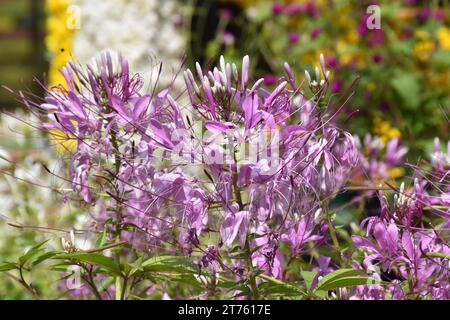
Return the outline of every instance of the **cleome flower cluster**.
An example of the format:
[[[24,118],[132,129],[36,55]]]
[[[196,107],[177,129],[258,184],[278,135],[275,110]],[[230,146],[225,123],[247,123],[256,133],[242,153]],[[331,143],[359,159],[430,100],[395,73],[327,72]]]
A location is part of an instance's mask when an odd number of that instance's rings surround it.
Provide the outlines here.
[[[57,143],[63,148],[70,140],[72,147],[66,149],[68,177],[60,177],[70,182],[73,192],[70,200],[79,204],[92,218],[91,230],[104,235],[108,243],[127,243],[127,250],[114,252],[126,260],[138,256],[152,257],[166,255],[189,257],[200,269],[196,278],[201,287],[199,298],[219,296],[256,299],[282,293],[305,298],[367,299],[450,298],[448,228],[450,211],[449,156],[437,147],[427,168],[413,167],[416,177],[411,187],[379,184],[387,166],[400,166],[407,151],[397,139],[388,143],[386,160],[371,160],[358,140],[334,122],[341,109],[329,109],[327,102],[330,72],[326,70],[324,57],[320,56],[320,66],[313,76],[306,72],[306,82],[295,79],[289,65],[284,65],[285,74],[271,90],[265,88],[263,79],[252,82],[249,73],[249,56],[244,57],[240,68],[221,59],[218,66],[209,71],[196,64],[196,69],[183,71],[187,99],[178,98],[170,85],[161,91],[142,92],[144,80],[139,74],[131,74],[126,59],[119,54],[103,52],[94,64],[84,66],[69,62],[61,71],[66,83],[48,89],[44,102],[25,99],[27,106],[40,118],[42,130],[52,134],[59,132]],[[378,196],[380,205],[376,216],[366,217],[360,227],[355,226],[351,235],[337,227],[334,203],[362,171],[377,178],[372,192],[365,192],[372,186],[364,181],[361,196]],[[344,267],[359,273],[343,285],[333,287],[322,279]],[[100,295],[90,279],[82,293]],[[299,283],[306,287],[301,290],[294,290]],[[274,283],[285,288],[274,290]],[[368,137],[364,144],[374,144]],[[377,154],[382,147],[374,146]]]

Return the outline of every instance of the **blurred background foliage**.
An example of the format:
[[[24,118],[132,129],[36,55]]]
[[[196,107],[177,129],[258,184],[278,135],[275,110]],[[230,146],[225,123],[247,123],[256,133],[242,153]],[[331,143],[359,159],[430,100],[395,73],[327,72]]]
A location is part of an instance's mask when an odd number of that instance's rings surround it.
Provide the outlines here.
[[[42,76],[47,68],[47,62],[45,58],[45,46],[43,41],[45,20],[44,11],[44,0],[31,1],[27,0],[1,0],[0,5],[0,84],[16,89],[20,89],[29,88],[35,91],[39,92],[39,87],[32,81],[35,76]],[[15,101],[13,97],[7,93],[2,89],[0,96],[0,109],[11,109],[20,108],[20,103]]]
[[[215,4],[215,13],[207,12],[203,19],[214,21],[216,33],[211,36],[211,30],[207,30],[206,45],[200,47],[197,32],[192,33],[191,50],[202,57],[202,61],[214,64],[222,53],[226,59],[238,62],[243,54],[249,54],[252,58],[253,75],[264,77],[266,85],[275,85],[279,80],[274,77],[283,73],[283,62],[287,61],[301,79],[305,69],[312,74],[321,52],[325,54],[328,67],[333,71],[330,89],[333,94],[332,99],[348,95],[347,90],[358,77],[355,95],[345,106],[341,121],[354,133],[361,135],[369,133],[381,136],[385,141],[394,137],[402,138],[415,157],[429,150],[431,140],[436,136],[447,139],[449,134],[449,123],[445,118],[449,112],[450,98],[448,94],[450,83],[450,33],[449,20],[450,8],[447,1],[398,0],[394,1],[298,0],[272,1],[248,1],[221,1]],[[368,15],[365,9],[372,4],[377,4],[381,10],[381,29],[369,30],[366,25]],[[200,55],[198,49],[206,47]],[[205,0],[198,3],[211,3]]]

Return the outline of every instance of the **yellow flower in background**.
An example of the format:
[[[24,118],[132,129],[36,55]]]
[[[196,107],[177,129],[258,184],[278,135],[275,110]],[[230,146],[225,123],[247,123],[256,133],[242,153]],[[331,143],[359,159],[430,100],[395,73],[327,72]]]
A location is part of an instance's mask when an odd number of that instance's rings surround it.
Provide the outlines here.
[[[450,50],[450,28],[446,27],[440,27],[437,31],[437,36],[439,43],[440,47],[443,49]]]
[[[69,0],[46,0],[46,7],[47,16],[46,25],[47,33],[45,40],[46,47],[51,56],[50,66],[48,73],[48,84],[50,87],[58,85],[64,85],[64,78],[59,71],[71,58],[72,46],[72,41],[74,33],[73,29],[69,28],[68,22],[70,18],[68,10],[71,3]],[[77,142],[76,138],[56,129],[52,129],[49,134],[51,142],[55,147],[58,154],[64,154],[74,152],[77,147]]]
[[[400,138],[401,136],[401,132],[396,128],[392,126],[391,126],[390,122],[384,120],[379,117],[375,117],[374,120],[373,130],[374,134],[378,136],[382,141],[385,145],[388,141],[394,138]]]
[[[354,27],[350,29],[346,35],[346,39],[349,43],[354,44],[358,42],[359,38],[358,33],[357,35],[356,28]]]
[[[372,93],[376,90],[376,84],[373,82],[369,82],[367,85],[367,90]]]
[[[416,58],[420,60],[425,60],[429,59],[435,48],[435,46],[434,41],[430,40],[422,40],[415,44],[413,48],[413,52]]]
[[[51,55],[50,67],[49,72],[49,77],[48,81],[50,86],[52,86],[63,83],[63,79],[58,70],[62,68],[67,63],[71,57],[72,47],[72,42],[74,30],[69,28],[68,22],[70,18],[68,10],[71,3],[69,0],[47,0],[46,4],[47,20],[46,24],[47,34],[45,40],[45,42],[47,49]]]
[[[450,70],[446,69],[443,69],[443,70],[436,72],[433,73],[428,76],[428,81],[429,85],[438,87],[447,88],[450,86]]]
[[[303,61],[313,67],[319,67],[320,70],[320,65],[317,64],[317,57],[319,57],[321,53],[325,54],[325,57],[327,52],[325,49],[317,49],[315,50],[310,50],[303,55],[302,60]]]
[[[353,57],[353,55],[349,54],[348,51],[348,46],[344,41],[340,40],[338,40],[336,46],[336,50],[339,56],[339,61],[340,63],[345,65],[350,63],[352,61]]]
[[[388,174],[391,179],[396,179],[401,177],[404,176],[405,172],[406,171],[402,168],[400,167],[392,167],[394,168],[389,168],[387,171]]]
[[[416,30],[414,33],[415,38],[417,39],[417,43],[413,46],[413,53],[416,58],[423,61],[429,59],[435,48],[435,44],[429,33],[425,31],[420,30]]]
[[[49,134],[51,143],[55,146],[57,153],[60,154],[72,153],[76,151],[77,145],[77,140],[73,135],[69,135],[62,131],[57,129],[51,129]]]

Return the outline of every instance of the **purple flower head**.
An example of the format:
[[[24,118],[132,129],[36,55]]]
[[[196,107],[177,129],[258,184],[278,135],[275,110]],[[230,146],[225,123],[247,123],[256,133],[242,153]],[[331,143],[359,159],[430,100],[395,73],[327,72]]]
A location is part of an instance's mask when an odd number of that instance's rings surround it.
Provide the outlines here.
[[[311,32],[311,38],[314,39],[315,39],[320,36],[321,32],[321,29],[319,28],[314,28]]]
[[[372,58],[373,61],[378,64],[379,62],[380,64],[383,60],[383,58],[381,54],[379,53],[375,53]]]
[[[235,41],[235,37],[233,33],[226,31],[225,31],[221,33],[220,38],[222,43],[228,46],[229,46],[233,45]]]
[[[397,283],[409,278],[413,290],[425,296],[430,294],[435,298],[441,298],[448,295],[444,293],[447,284],[441,282],[442,277],[448,277],[448,271],[443,271],[445,267],[439,259],[429,259],[426,255],[434,255],[434,252],[448,252],[448,246],[436,245],[440,240],[436,234],[437,230],[429,230],[421,228],[412,228],[408,225],[396,224],[394,219],[374,217],[367,220],[366,223],[367,237],[353,236],[352,239],[354,244],[361,250],[365,252],[364,266],[369,270],[373,270],[379,265],[382,273],[389,274],[389,280]],[[383,295],[376,299],[384,299],[384,294],[393,289],[388,287],[384,291],[383,288],[378,288]],[[401,291],[390,292],[400,298],[404,298]],[[401,197],[404,190],[401,190]],[[395,200],[400,202],[405,200]],[[358,295],[363,294],[360,291]]]
[[[280,2],[275,2],[272,6],[272,11],[275,15],[279,15],[279,14],[283,13],[284,8],[283,4],[279,3]]]
[[[426,23],[427,21],[430,17],[432,13],[432,9],[430,7],[426,6],[426,7],[421,8],[418,12],[416,17],[420,24],[421,23]]]
[[[446,17],[446,15],[445,10],[441,9],[437,9],[435,12],[435,16],[436,20],[443,22],[445,21]]]
[[[313,2],[308,2],[307,5],[307,11],[310,15],[311,17],[316,18],[318,16],[319,12],[319,7]]]
[[[299,36],[297,32],[292,32],[290,33],[289,33],[288,37],[288,41],[292,43],[297,43],[299,40]]]
[[[337,66],[338,62],[338,61],[335,56],[328,56],[326,60],[326,66],[333,68]]]
[[[298,4],[292,3],[287,5],[286,5],[284,9],[284,12],[289,15],[295,15],[306,12],[307,10],[307,6],[303,4]]]
[[[367,27],[367,21],[369,17],[368,15],[363,15],[361,18],[359,23],[357,27],[357,32],[359,36],[364,36],[369,31]]]
[[[217,270],[219,267],[218,258],[219,260],[219,254],[218,249],[214,246],[213,245],[209,245],[205,251],[205,253],[201,258],[201,263],[203,268],[207,268],[207,267],[211,266],[213,270]]]
[[[374,29],[376,30],[371,30],[369,41],[369,44],[373,46],[381,44],[384,42],[384,33],[382,29]]]
[[[402,31],[401,35],[402,39],[408,39],[412,38],[414,30],[413,29],[411,26],[406,26],[402,28]]]
[[[342,82],[338,80],[334,80],[331,85],[331,90],[334,94],[335,93],[339,92],[342,88]]]
[[[230,8],[226,8],[221,10],[221,16],[226,19],[232,19],[233,17],[233,12]]]
[[[408,151],[407,147],[403,146],[400,139],[396,138],[389,140],[386,145],[383,142],[379,137],[373,137],[367,133],[362,144],[358,138],[356,142],[357,147],[360,151],[361,166],[364,170],[365,180],[364,184],[372,185],[374,181],[378,183],[386,181],[390,179],[389,170],[395,168],[403,163],[404,158]]]
[[[266,74],[264,77],[264,84],[269,85],[267,86],[273,85],[275,84],[277,80],[273,74]]]
[[[442,177],[441,179],[445,178],[445,175],[448,174],[448,170],[450,170],[450,141],[448,141],[447,146],[447,152],[444,151],[446,150],[442,150],[440,140],[439,138],[435,138],[434,141],[434,150],[431,155],[431,162],[437,173]]]

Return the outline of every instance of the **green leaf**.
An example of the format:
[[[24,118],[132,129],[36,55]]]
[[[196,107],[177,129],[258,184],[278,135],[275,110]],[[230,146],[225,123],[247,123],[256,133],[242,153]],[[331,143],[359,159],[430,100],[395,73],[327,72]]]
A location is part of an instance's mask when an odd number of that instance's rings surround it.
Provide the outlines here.
[[[321,299],[325,299],[328,295],[328,292],[324,290],[317,290],[312,293],[312,294],[317,297]]]
[[[17,264],[9,262],[7,262],[0,265],[0,272],[4,272],[16,269],[18,268]]]
[[[68,268],[67,270],[67,267],[61,266],[52,266],[50,269],[50,270],[60,272],[67,272]]]
[[[41,247],[50,240],[44,240],[46,241],[42,242],[28,250],[23,256],[19,257],[19,261],[21,265],[24,265],[26,262],[39,253],[43,250]]]
[[[106,234],[107,228],[104,228],[104,229],[102,233],[98,239],[96,243],[96,247],[101,247],[105,245],[106,243]]]
[[[117,300],[121,300],[122,290],[122,278],[120,277],[116,277],[115,282],[115,299]]]
[[[296,286],[292,284],[287,283],[264,274],[261,274],[257,276],[268,281],[268,283],[260,285],[260,288],[262,285],[262,288],[266,287],[270,288],[269,292],[272,293],[282,293],[288,295],[293,295],[297,296],[302,295],[306,295],[306,293]],[[270,286],[267,285],[270,284]]]
[[[306,287],[307,290],[311,290],[312,280],[313,282],[314,278],[317,274],[317,272],[315,271],[301,271],[301,275],[305,283]]]
[[[326,285],[331,282],[333,282],[339,279],[347,277],[349,277],[358,276],[365,272],[362,270],[360,270],[348,268],[349,269],[339,269],[335,271],[328,274],[319,280],[316,291],[317,290],[322,290],[322,287]]]
[[[183,273],[185,274],[169,274],[160,276],[159,278],[166,281],[170,281],[174,283],[181,283],[189,285],[199,289],[203,289],[204,287],[201,283],[194,275],[195,274],[187,274]]]
[[[38,265],[46,260],[47,260],[51,258],[57,254],[59,253],[55,252],[51,251],[52,252],[47,252],[43,254],[38,257],[37,258],[37,259],[33,261],[32,265],[33,267]]]
[[[141,256],[132,263],[125,263],[124,268],[125,274],[129,275],[127,276],[129,277],[133,275],[139,271],[144,271],[143,266],[142,268],[143,256]]]
[[[263,23],[269,21],[270,21],[270,17],[272,12],[271,9],[271,4],[266,2],[267,3],[261,3],[259,6],[257,11],[256,12],[257,14],[251,17],[256,23]]]
[[[450,66],[450,54],[448,50],[439,50],[435,52],[433,56],[434,61],[435,61],[442,64],[446,66]]]
[[[432,257],[447,259],[450,259],[450,255],[442,254],[444,253],[434,252],[429,252],[425,254],[427,255],[425,256]]]
[[[162,272],[192,273],[199,273],[199,267],[189,259],[184,257],[166,256],[160,256],[158,257],[154,257],[149,259],[142,263],[142,267],[145,271]]]
[[[326,291],[339,288],[346,287],[361,285],[367,285],[374,284],[372,279],[367,277],[344,277],[327,283],[323,285],[317,290],[322,291]],[[385,284],[385,282],[377,282],[377,284]]]
[[[403,101],[406,107],[410,109],[416,109],[419,105],[419,100],[418,96],[420,88],[419,84],[416,78],[410,73],[400,73],[393,77],[391,81],[391,85],[399,96]]]
[[[77,252],[67,254],[60,254],[53,257],[55,259],[66,259],[75,260],[95,265],[102,267],[107,270],[113,272],[117,274],[121,274],[121,271],[119,267],[113,259],[97,253]]]

